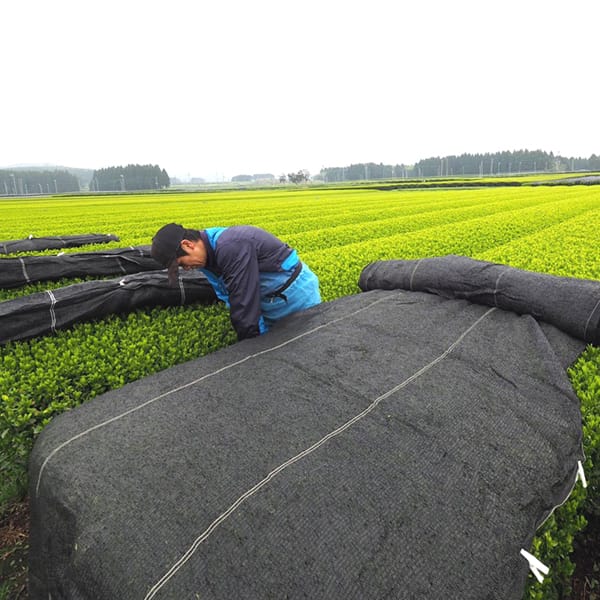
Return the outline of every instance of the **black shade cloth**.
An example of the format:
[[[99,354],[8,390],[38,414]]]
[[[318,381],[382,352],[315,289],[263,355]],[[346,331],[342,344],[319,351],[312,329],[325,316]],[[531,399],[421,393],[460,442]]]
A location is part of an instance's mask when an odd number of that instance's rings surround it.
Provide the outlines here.
[[[53,281],[63,278],[69,278],[118,274],[128,274],[144,271],[159,270],[163,267],[150,256],[150,245],[115,249],[105,251],[84,253],[67,253],[54,256],[45,255],[39,256],[27,256],[16,258],[8,258],[0,260],[0,288],[13,288],[41,281]]]
[[[37,439],[30,461],[30,593],[32,599],[247,599],[270,598],[521,599],[529,567],[519,550],[528,550],[537,527],[569,493],[576,481],[577,463],[583,459],[580,406],[564,371],[585,345],[552,325],[504,310],[422,292],[375,290],[325,303],[284,319],[266,334],[124,386],[54,419]]]
[[[147,306],[174,306],[198,302],[208,304],[218,301],[214,291],[207,279],[199,271],[182,272],[178,287],[170,287],[165,270],[134,274],[116,279],[84,282],[44,292],[36,293],[0,303],[0,344],[26,339],[52,332],[79,322],[104,317],[110,314],[128,312],[136,308]]]
[[[529,314],[538,319],[552,324],[569,334],[589,343],[600,344],[600,281],[555,276],[528,271],[460,256],[449,256],[411,260],[395,260],[374,262],[364,268],[358,284],[363,291],[374,289],[402,289],[434,293],[447,298],[462,298],[489,306],[493,306],[523,314]]]
[[[91,244],[107,243],[113,241],[119,241],[118,237],[112,234],[79,234],[73,235],[38,237],[29,236],[29,238],[18,240],[0,241],[0,254],[10,254],[20,252],[34,251],[75,247]]]

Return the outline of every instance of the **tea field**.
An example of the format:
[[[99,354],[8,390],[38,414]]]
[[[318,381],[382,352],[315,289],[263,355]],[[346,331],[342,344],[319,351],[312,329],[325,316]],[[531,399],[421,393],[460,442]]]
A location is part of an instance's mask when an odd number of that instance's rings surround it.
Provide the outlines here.
[[[320,188],[218,191],[191,193],[0,199],[0,241],[39,236],[84,233],[113,233],[121,241],[66,251],[71,252],[98,250],[150,243],[153,234],[163,224],[173,221],[195,228],[249,223],[265,228],[293,246],[319,277],[324,301],[359,292],[357,284],[362,267],[375,260],[456,254],[557,275],[600,280],[600,186],[537,186],[440,189],[377,189],[358,186],[346,189]],[[225,307],[198,305],[164,309],[154,308],[85,323],[49,336],[0,347],[0,510],[4,511],[25,494],[27,457],[35,436],[53,416],[108,390],[235,342]],[[532,552],[553,569],[543,585],[529,585],[528,598],[561,598],[574,567],[569,558],[575,535],[583,529],[586,515],[600,514],[600,348],[589,346],[568,373],[582,403],[588,488],[576,487],[568,502],[555,512],[536,537]],[[75,283],[74,279],[0,291],[0,300]],[[0,548],[0,573],[8,572],[12,549]]]

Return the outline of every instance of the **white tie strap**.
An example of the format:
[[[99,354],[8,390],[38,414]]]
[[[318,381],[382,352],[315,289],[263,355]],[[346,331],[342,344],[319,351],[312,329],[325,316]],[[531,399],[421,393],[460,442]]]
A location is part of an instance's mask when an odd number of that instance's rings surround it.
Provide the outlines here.
[[[581,479],[582,484],[584,488],[587,488],[587,482],[583,467],[582,461],[578,461],[577,477]]]
[[[538,582],[542,583],[544,579],[544,575],[548,575],[549,571],[549,568],[531,554],[525,550],[521,548],[520,554],[528,561],[530,569],[538,581]]]

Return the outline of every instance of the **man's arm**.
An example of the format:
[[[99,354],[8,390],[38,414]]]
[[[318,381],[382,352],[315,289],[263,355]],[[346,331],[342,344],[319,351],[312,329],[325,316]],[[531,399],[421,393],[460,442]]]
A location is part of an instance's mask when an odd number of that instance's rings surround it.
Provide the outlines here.
[[[238,241],[234,243],[225,243],[219,246],[219,263],[222,269],[222,277],[229,293],[230,313],[231,320],[239,340],[258,336],[260,332],[260,321],[261,317],[260,302],[260,286],[258,260],[252,243]]]

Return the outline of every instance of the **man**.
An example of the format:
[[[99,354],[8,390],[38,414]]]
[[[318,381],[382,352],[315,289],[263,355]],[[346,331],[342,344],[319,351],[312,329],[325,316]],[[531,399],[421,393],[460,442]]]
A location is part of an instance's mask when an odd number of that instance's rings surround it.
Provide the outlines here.
[[[153,238],[151,251],[152,257],[168,269],[169,281],[173,285],[177,284],[179,267],[190,269],[197,268],[204,273],[219,298],[224,301],[230,310],[231,320],[239,340],[254,337],[266,332],[273,323],[290,314],[321,303],[318,279],[307,265],[301,262],[296,251],[268,232],[252,226],[214,227],[199,231],[185,228],[179,224],[171,223],[162,227]]]

